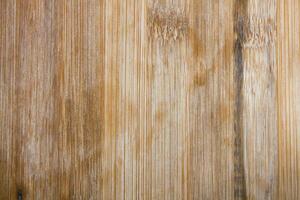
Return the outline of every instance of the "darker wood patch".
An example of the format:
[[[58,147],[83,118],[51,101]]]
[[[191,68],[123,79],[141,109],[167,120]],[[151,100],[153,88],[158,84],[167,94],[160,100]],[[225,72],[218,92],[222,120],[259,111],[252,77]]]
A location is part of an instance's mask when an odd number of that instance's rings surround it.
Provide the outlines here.
[[[234,29],[236,34],[236,38],[234,46],[235,70],[234,69],[235,91],[235,98],[234,121],[234,174],[234,199],[246,199],[247,195],[246,188],[245,173],[243,151],[243,104],[243,78],[244,74],[243,53],[243,43],[245,36],[244,31],[245,27],[243,19],[247,14],[247,1],[237,0],[235,3],[234,18],[234,22],[235,26]]]
[[[164,110],[160,109],[155,113],[155,121],[158,125],[163,123],[166,117],[166,114]]]
[[[200,38],[197,31],[198,30],[190,29],[189,34],[189,38],[191,39],[191,43],[192,47],[193,57],[197,59],[201,58],[204,54],[203,42]],[[200,25],[196,24],[195,24],[196,27]]]
[[[194,88],[197,88],[202,86],[206,84],[207,80],[207,78],[206,74],[197,74],[194,76],[193,83]]]
[[[17,193],[17,200],[22,200],[23,198],[23,194],[21,190],[18,190]]]
[[[230,116],[230,111],[228,107],[229,106],[227,106],[224,104],[220,104],[217,108],[216,113],[218,116],[221,122],[223,123],[227,122]]]

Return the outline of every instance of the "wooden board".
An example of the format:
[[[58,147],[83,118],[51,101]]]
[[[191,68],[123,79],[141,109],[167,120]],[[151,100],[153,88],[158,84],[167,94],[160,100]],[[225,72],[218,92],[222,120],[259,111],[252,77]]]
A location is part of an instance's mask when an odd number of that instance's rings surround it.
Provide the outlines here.
[[[300,199],[300,64],[300,0],[121,0],[0,0],[0,199],[195,199]]]

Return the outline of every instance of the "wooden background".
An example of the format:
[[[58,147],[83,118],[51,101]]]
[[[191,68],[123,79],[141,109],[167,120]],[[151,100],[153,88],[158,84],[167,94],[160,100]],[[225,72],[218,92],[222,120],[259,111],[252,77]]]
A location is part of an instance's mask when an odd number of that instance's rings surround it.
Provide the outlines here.
[[[221,199],[261,199],[296,200],[300,198],[300,0],[160,0],[155,2],[150,0],[0,0],[0,199],[128,199]]]

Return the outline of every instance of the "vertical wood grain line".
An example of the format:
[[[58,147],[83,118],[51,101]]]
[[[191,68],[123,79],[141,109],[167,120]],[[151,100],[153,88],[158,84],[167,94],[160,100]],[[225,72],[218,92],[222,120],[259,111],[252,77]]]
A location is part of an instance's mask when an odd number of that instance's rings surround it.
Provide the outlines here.
[[[234,184],[234,199],[246,199],[246,191],[245,172],[244,163],[243,129],[243,94],[242,87],[243,89],[243,79],[244,73],[243,54],[242,43],[244,39],[244,28],[243,19],[246,15],[247,1],[243,1],[235,0],[234,21],[234,29],[236,36],[234,47],[234,51],[235,65],[234,69],[235,93],[234,123]]]
[[[276,199],[278,157],[277,156],[277,120],[276,97],[276,66],[275,57],[276,57],[274,41],[276,40],[276,0],[267,0],[263,1],[255,0],[248,1],[239,1],[244,8],[241,11],[240,19],[243,26],[243,36],[240,38],[242,46],[243,66],[242,104],[243,112],[242,110],[243,120],[241,123],[243,135],[242,139],[246,189],[246,199]]]
[[[299,126],[300,122],[300,100],[299,96],[300,84],[300,33],[300,24],[299,20],[300,14],[300,0],[287,0],[285,1],[277,1],[277,32],[278,38],[276,46],[277,50],[277,59],[278,69],[277,73],[278,77],[277,85],[278,99],[278,147],[279,166],[278,173],[279,178],[278,191],[278,199],[288,200],[291,199],[300,199],[300,134],[300,130]]]

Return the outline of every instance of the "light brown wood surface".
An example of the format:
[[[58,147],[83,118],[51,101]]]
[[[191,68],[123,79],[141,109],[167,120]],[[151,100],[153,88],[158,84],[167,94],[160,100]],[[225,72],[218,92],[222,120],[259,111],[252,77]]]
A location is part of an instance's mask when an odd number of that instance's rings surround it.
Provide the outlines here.
[[[171,199],[186,199],[221,200],[225,199],[300,200],[300,0],[90,0],[0,0],[0,199]]]

